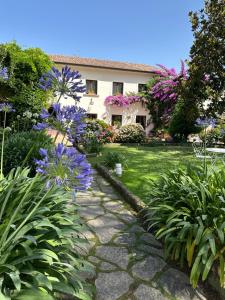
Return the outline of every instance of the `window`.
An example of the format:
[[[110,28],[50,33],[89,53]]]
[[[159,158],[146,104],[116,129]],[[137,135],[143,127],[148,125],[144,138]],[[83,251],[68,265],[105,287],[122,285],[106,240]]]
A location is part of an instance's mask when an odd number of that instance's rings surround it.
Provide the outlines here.
[[[112,126],[120,127],[122,124],[122,115],[112,115],[112,121],[111,122]]]
[[[121,82],[113,82],[113,95],[116,95],[121,94],[122,96],[123,92],[123,83]]]
[[[146,91],[146,84],[138,84],[138,92],[142,92]]]
[[[136,123],[137,123],[141,124],[144,129],[146,128],[146,116],[141,115],[137,115],[136,118]]]
[[[88,113],[87,116],[87,118],[92,120],[97,119],[97,114],[92,113]]]
[[[91,95],[97,95],[97,80],[86,80],[86,94]]]

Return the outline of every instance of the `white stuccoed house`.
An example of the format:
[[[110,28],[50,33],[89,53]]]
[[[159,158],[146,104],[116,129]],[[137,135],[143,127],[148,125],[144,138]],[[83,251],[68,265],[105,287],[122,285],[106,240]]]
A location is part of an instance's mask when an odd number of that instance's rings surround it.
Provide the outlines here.
[[[109,105],[105,105],[105,100],[107,96],[119,94],[125,95],[131,92],[136,93],[140,91],[152,76],[152,72],[157,68],[148,65],[113,61],[88,58],[83,58],[75,56],[50,55],[51,59],[59,69],[66,65],[70,66],[74,70],[79,71],[82,76],[82,80],[86,86],[86,93],[82,95],[79,105],[87,111],[89,118],[96,118],[104,120],[107,123],[112,125],[119,124],[123,125],[135,123],[140,123],[145,128],[147,133],[151,130],[153,126],[151,122],[151,118],[147,109],[144,104],[140,102],[132,104],[128,107],[120,107]],[[70,105],[74,104],[74,100],[68,98],[61,101],[63,105]]]

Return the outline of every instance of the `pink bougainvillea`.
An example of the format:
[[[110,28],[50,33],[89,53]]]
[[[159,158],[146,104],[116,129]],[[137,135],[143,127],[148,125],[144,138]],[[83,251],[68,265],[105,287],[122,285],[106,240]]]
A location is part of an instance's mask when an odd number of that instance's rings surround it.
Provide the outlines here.
[[[105,101],[105,105],[111,105],[121,107],[127,107],[132,104],[141,101],[141,97],[140,97],[136,95],[126,95],[128,96],[120,95],[113,95],[115,96],[110,96],[106,97]]]
[[[185,65],[183,61],[181,61],[181,69],[179,73],[178,74],[174,68],[170,69],[169,69],[164,66],[160,64],[157,65],[161,68],[160,69],[153,72],[155,75],[159,75],[159,78],[156,84],[152,87],[151,92],[154,98],[159,100],[162,101],[176,102],[178,97],[176,89],[181,80],[186,80],[187,78],[187,72],[185,68]]]

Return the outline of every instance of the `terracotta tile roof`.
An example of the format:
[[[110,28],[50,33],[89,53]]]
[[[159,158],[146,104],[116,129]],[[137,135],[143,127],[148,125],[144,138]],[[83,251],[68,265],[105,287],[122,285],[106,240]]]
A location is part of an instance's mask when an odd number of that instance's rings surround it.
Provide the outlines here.
[[[107,60],[98,59],[90,58],[84,58],[76,56],[53,55],[52,55],[49,55],[50,59],[56,63],[69,64],[80,66],[99,67],[97,68],[113,69],[120,70],[133,71],[149,73],[157,69],[157,68],[144,64],[138,64],[134,63],[122,62]]]

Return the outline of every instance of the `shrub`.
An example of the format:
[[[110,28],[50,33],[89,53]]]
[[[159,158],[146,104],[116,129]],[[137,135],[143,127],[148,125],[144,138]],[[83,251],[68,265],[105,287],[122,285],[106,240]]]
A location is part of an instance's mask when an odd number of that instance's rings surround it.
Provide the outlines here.
[[[220,142],[224,143],[225,141],[225,128],[224,124],[221,124],[216,127],[205,131],[206,130],[202,130],[199,134],[200,137],[203,141],[206,137],[206,141],[208,145],[211,145]]]
[[[81,244],[85,241],[82,237],[82,224],[78,217],[77,208],[71,199],[71,193],[67,192],[61,187],[54,185],[47,189],[46,186],[46,179],[38,175],[32,178],[28,177],[29,169],[18,169],[11,173],[1,181],[0,206],[0,218],[1,222],[0,231],[0,283],[1,281],[0,293],[10,298],[6,299],[15,299],[19,293],[26,292],[27,289],[41,290],[50,295],[55,299],[56,293],[62,293],[71,295],[81,299],[84,294],[82,285],[82,281],[79,277],[78,272],[89,266],[79,254]]]
[[[140,124],[128,124],[130,125],[125,125],[120,128],[114,139],[115,142],[122,143],[139,143],[144,142],[145,138],[145,132],[143,128]]]
[[[113,132],[112,127],[105,123],[104,121],[100,120],[88,120],[87,118],[86,123],[86,130],[85,134],[83,134],[81,142],[88,153],[100,153],[102,149],[102,145],[106,143],[110,143],[112,141],[114,133]]]
[[[31,174],[34,175],[35,173],[35,167],[34,158],[38,159],[41,158],[39,152],[40,148],[44,148],[49,149],[52,147],[53,143],[51,138],[43,132],[29,131],[24,132],[20,132],[12,134],[5,142],[4,153],[5,153],[4,160],[4,174],[8,174],[10,170],[17,167],[22,165],[26,158],[25,166],[29,166]]]
[[[89,136],[88,134],[83,142],[83,144],[84,148],[87,153],[95,153],[99,154],[101,151],[103,146],[102,144],[94,134],[89,134]]]
[[[38,48],[33,48],[23,49],[13,41],[12,43],[0,44],[0,57],[1,65],[8,68],[9,80],[0,83],[0,95],[3,99],[8,98],[13,103],[17,113],[21,115],[24,111],[28,110],[34,113],[39,113],[44,105],[46,106],[50,93],[39,89],[39,80],[42,74],[51,68],[52,63],[48,55]],[[9,118],[9,122],[13,121],[13,118]]]
[[[89,135],[95,135],[99,141],[99,143],[106,144],[104,143],[109,143],[112,141],[114,133],[113,132],[112,126],[109,125],[102,120],[86,120],[86,133],[83,137],[84,142],[86,138]]]
[[[116,152],[107,152],[104,158],[103,164],[110,169],[114,169],[116,163],[121,163],[125,168],[127,165],[127,161],[125,156],[120,153]]]
[[[177,103],[174,110],[169,126],[169,132],[172,136],[174,139],[181,140],[187,140],[187,136],[191,133],[195,133],[199,131],[195,124],[196,120],[198,116],[198,109],[195,104],[190,101],[185,101],[180,99]]]
[[[225,171],[223,170],[204,174],[203,167],[195,168],[191,166],[184,171],[180,169],[172,171],[161,177],[160,181],[152,184],[153,186],[148,207],[148,212],[146,216],[149,223],[149,229],[152,227],[156,234],[156,237],[163,240],[165,244],[165,252],[166,256],[179,261],[182,266],[185,261],[191,269],[190,281],[195,288],[201,275],[202,280],[206,279],[210,270],[212,270],[213,266],[218,267],[221,285],[224,285],[224,268],[225,250],[224,246],[225,236]]]

